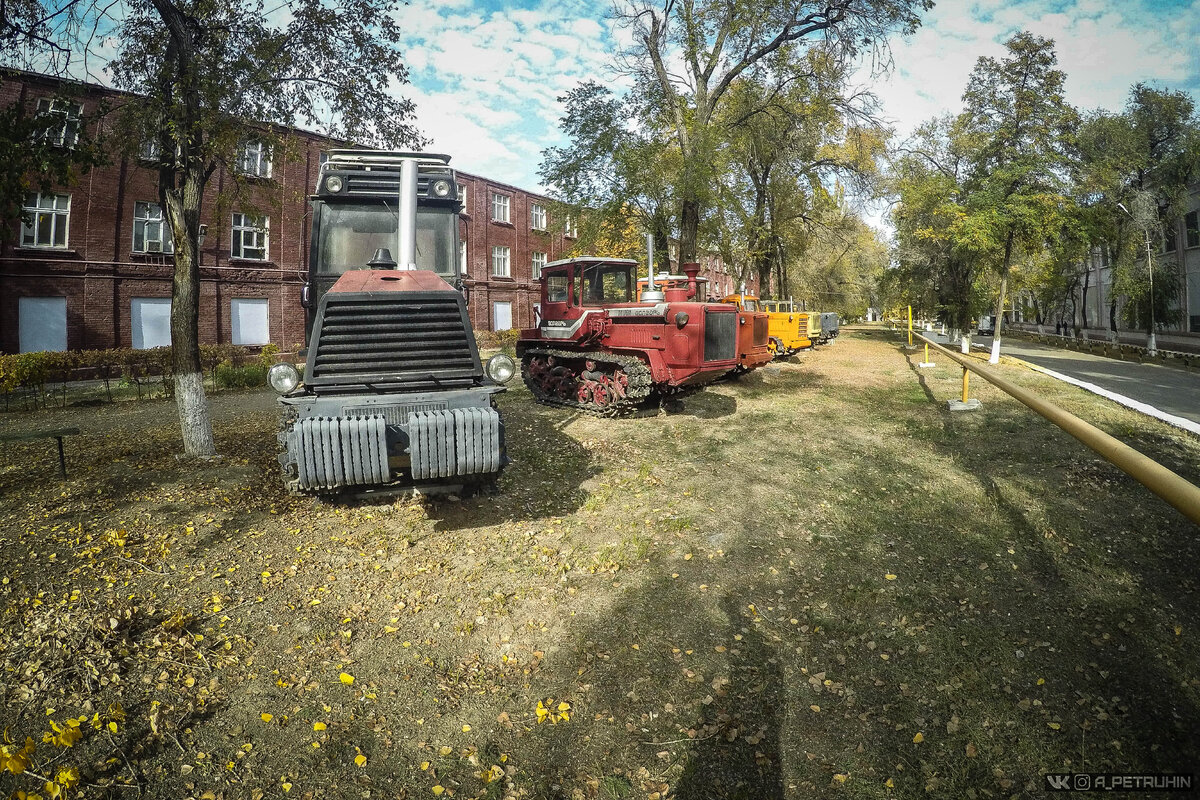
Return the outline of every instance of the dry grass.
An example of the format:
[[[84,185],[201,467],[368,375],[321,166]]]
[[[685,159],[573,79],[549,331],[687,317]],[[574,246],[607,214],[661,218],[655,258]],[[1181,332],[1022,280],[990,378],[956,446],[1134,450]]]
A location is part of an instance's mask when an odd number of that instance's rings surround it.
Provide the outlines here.
[[[272,465],[274,412],[266,395],[223,396],[216,416],[225,463],[198,468],[175,461],[172,404],[129,405],[6,416],[4,429],[79,423],[86,433],[69,443],[72,478],[60,486],[45,442],[6,447],[0,475],[4,519],[0,715],[16,741],[34,737],[33,772],[79,767],[84,797],[129,797],[134,783],[151,797],[427,797],[436,786],[458,797],[1002,797],[1040,794],[1045,771],[1194,770],[1200,699],[1195,526],[1077,443],[982,382],[973,382],[984,410],[952,417],[943,402],[958,393],[957,372],[944,365],[922,375],[887,333],[846,332],[835,345],[694,396],[684,414],[606,421],[534,405],[521,387],[503,396],[503,410],[512,458],[496,496],[339,507],[283,496]],[[1014,378],[1199,481],[1197,440],[1033,373],[1010,369]],[[50,722],[87,715],[81,740],[70,749],[40,741]],[[537,703],[552,709],[566,701],[568,720],[537,723]],[[0,790],[37,789],[39,780],[5,775]]]

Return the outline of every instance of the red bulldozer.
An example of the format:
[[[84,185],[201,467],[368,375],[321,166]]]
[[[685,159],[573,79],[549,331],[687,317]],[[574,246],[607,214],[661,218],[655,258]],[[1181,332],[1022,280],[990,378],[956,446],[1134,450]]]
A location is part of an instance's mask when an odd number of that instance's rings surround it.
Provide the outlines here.
[[[542,268],[538,327],[522,330],[516,346],[525,381],[537,401],[610,415],[662,400],[675,403],[682,395],[722,376],[738,366],[738,309],[728,304],[704,302],[697,263],[684,265],[687,280],[675,281],[659,289],[650,277],[647,288],[639,294],[636,260],[587,256],[556,261]]]

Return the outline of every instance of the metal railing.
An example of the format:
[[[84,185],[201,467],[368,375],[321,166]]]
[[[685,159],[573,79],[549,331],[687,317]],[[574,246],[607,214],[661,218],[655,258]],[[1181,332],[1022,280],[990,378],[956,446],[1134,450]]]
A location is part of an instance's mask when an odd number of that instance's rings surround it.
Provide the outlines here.
[[[954,352],[919,333],[913,333],[918,337],[962,366],[962,400],[967,401],[969,372],[975,373],[1056,425],[1074,437],[1174,507],[1195,523],[1200,524],[1200,488],[1152,459],[1070,413],[1007,380],[973,359]]]

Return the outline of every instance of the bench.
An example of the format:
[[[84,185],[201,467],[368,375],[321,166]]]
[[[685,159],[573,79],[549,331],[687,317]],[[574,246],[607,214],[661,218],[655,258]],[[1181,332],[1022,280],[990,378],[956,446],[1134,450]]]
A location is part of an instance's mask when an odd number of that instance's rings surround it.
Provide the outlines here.
[[[81,431],[77,428],[64,428],[50,430],[5,434],[0,434],[0,442],[7,442],[26,441],[47,438],[57,438],[60,477],[65,480],[66,478],[65,459],[63,443],[63,437],[70,435],[78,435]]]

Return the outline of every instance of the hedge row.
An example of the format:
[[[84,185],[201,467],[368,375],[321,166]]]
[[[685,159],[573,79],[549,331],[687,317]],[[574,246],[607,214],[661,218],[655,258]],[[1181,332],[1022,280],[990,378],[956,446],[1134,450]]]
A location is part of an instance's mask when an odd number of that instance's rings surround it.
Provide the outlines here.
[[[103,380],[107,399],[112,400],[111,383],[116,380],[136,387],[139,400],[158,386],[167,397],[173,395],[173,385],[170,346],[149,349],[117,348],[113,349],[58,352],[41,352],[0,355],[0,391],[8,407],[14,395],[20,395],[26,406],[46,406],[52,396],[60,396],[60,403],[65,406],[68,381],[85,379]],[[280,349],[274,345],[265,345],[258,354],[241,345],[201,345],[201,366],[216,389],[220,384],[230,388],[262,384],[265,380],[265,372]],[[54,387],[48,395],[47,385]]]

